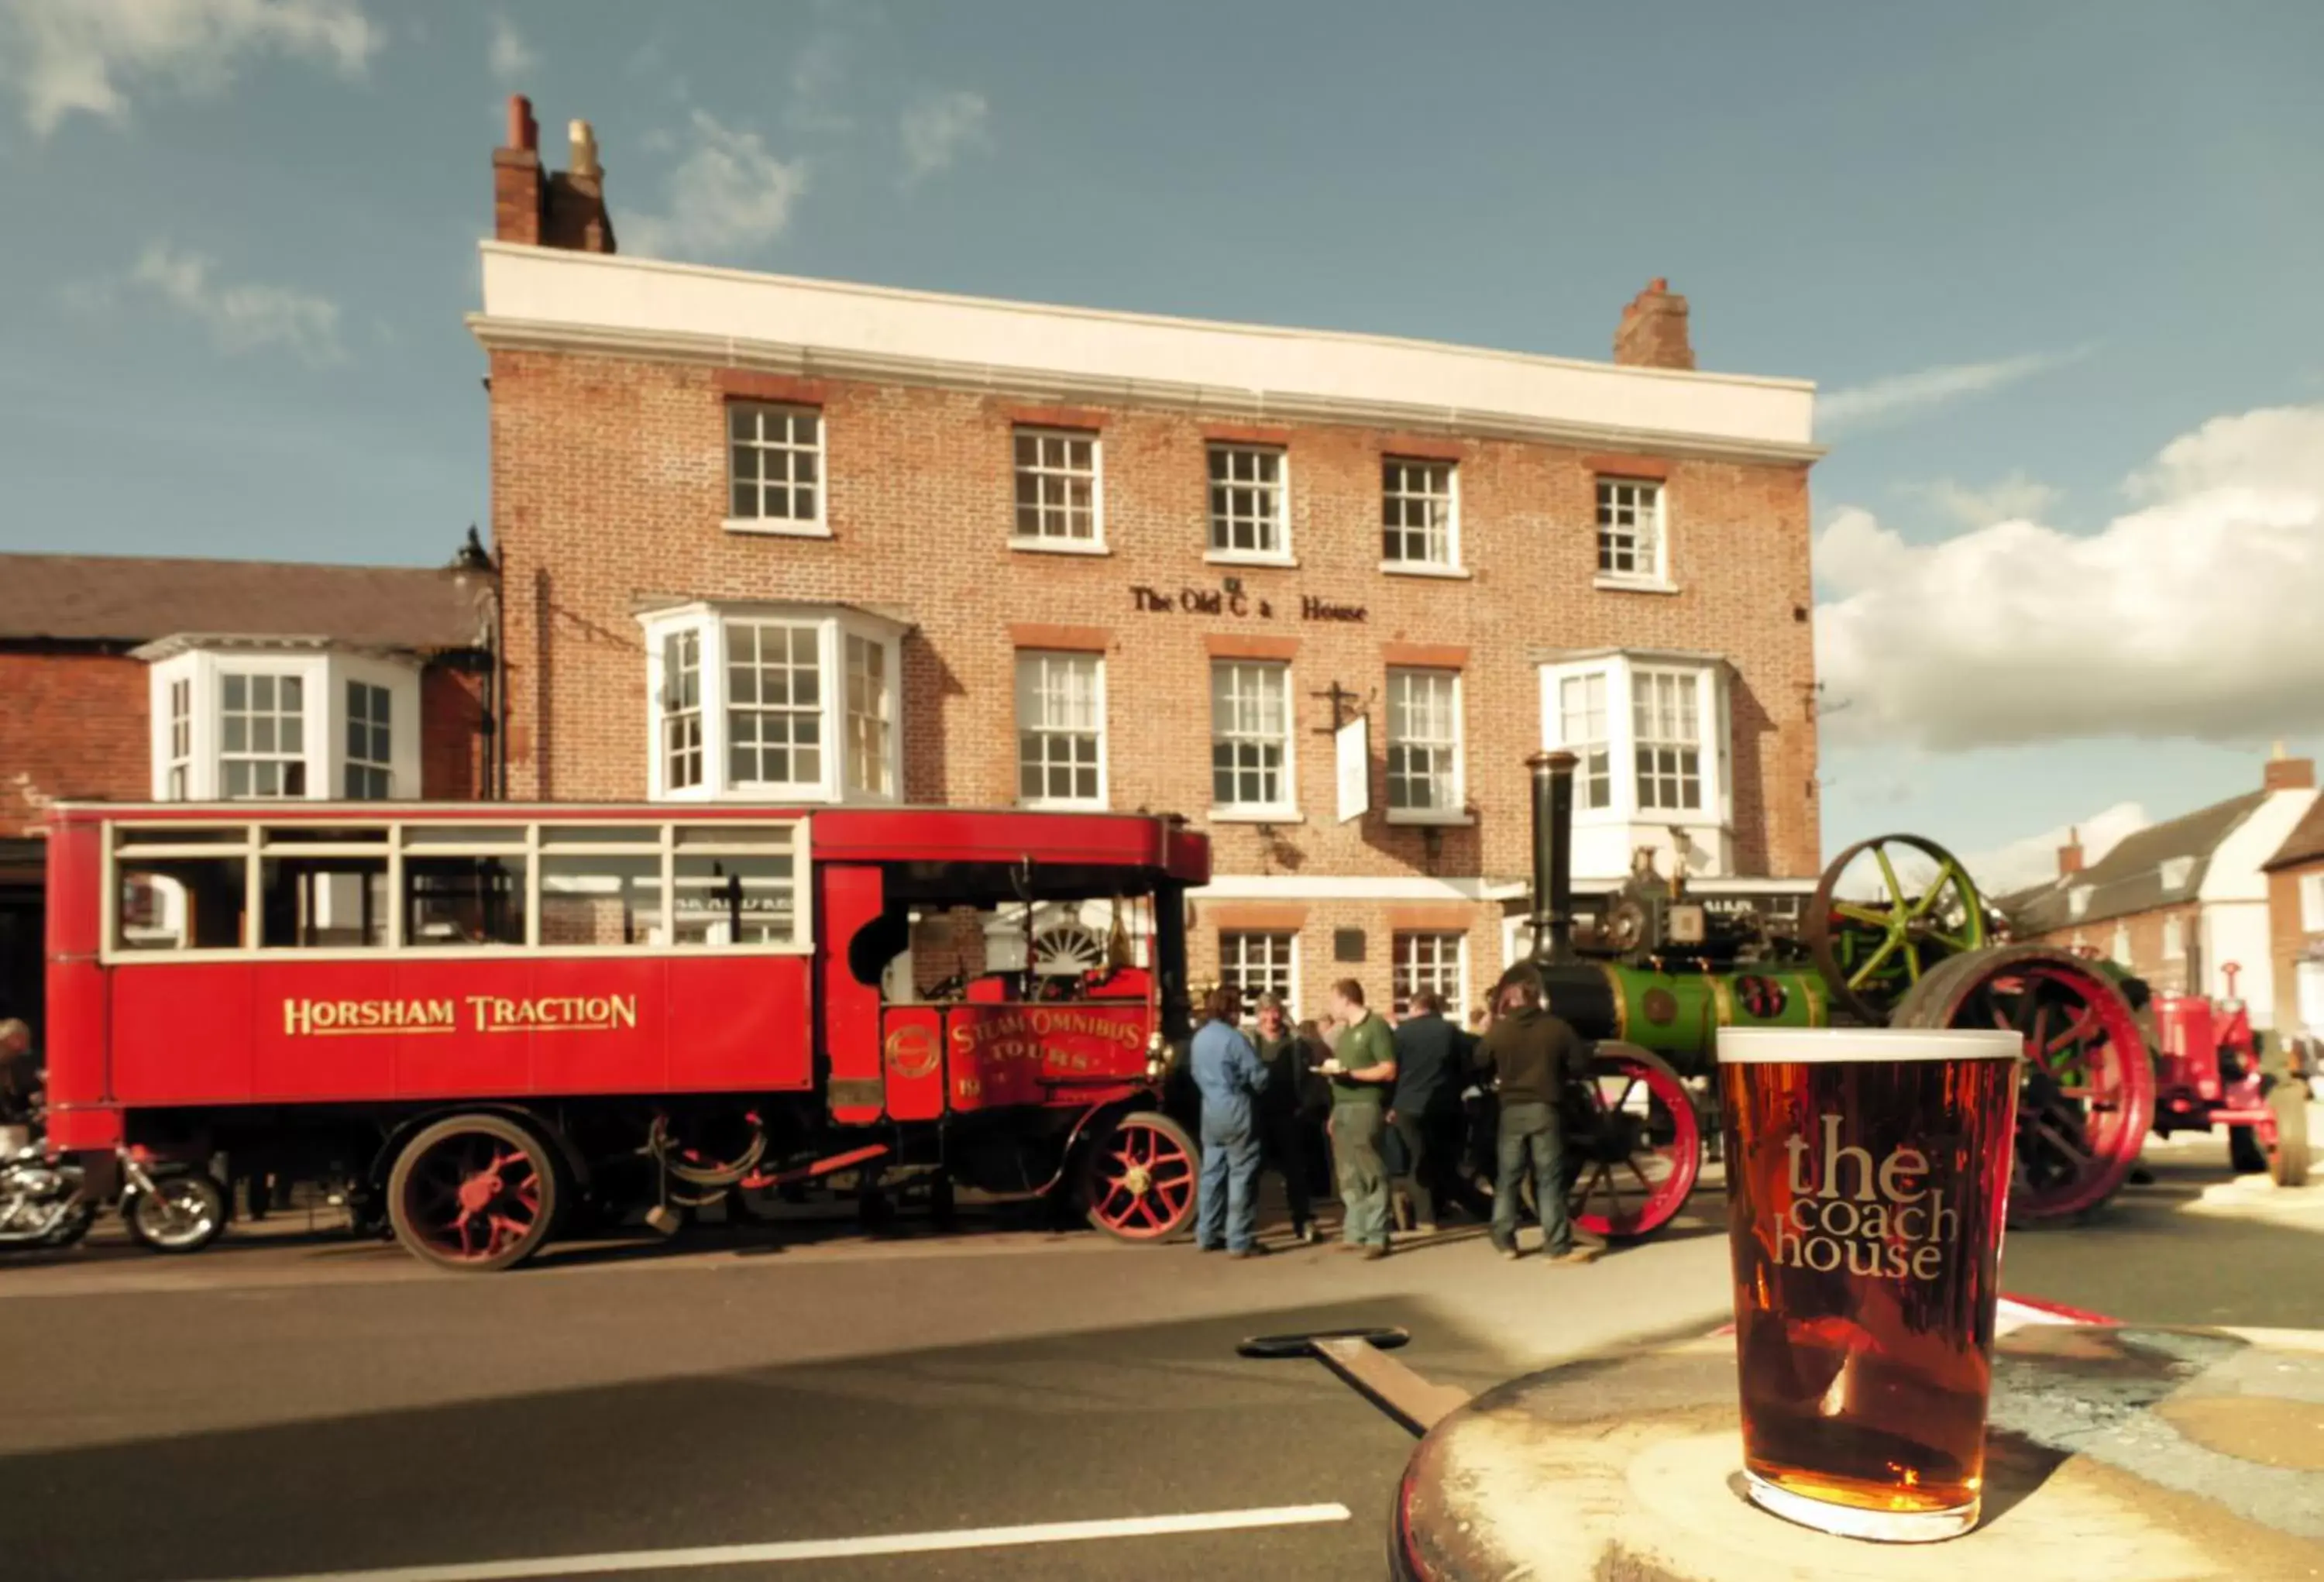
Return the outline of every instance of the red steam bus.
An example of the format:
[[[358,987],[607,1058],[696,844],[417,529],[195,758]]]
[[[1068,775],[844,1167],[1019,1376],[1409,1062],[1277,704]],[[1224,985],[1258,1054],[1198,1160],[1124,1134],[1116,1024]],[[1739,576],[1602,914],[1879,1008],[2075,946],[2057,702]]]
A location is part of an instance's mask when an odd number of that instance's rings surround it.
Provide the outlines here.
[[[1161,1240],[1182,1228],[1194,1207],[1195,1145],[1160,1102],[1165,1076],[1189,1031],[1185,892],[1209,880],[1209,843],[1174,817],[908,809],[802,810],[761,806],[178,804],[59,806],[50,819],[47,1004],[51,1148],[81,1161],[97,1193],[110,1196],[122,1160],[202,1167],[222,1153],[242,1172],[327,1182],[425,1261],[473,1271],[512,1266],[585,1214],[673,1224],[677,1208],[836,1179],[920,1180],[947,1210],[953,1182],[1027,1198],[1072,1191],[1099,1226],[1128,1239]],[[924,990],[909,975],[914,921],[963,910],[988,921],[1023,913],[1023,967],[964,973]],[[1030,948],[1036,910],[1111,902],[1111,929],[1047,963]]]

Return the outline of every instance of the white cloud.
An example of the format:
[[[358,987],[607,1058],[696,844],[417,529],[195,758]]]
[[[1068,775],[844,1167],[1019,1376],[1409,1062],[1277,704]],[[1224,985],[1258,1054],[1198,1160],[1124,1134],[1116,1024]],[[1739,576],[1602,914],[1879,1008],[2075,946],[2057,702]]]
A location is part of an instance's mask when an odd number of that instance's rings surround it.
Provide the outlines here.
[[[346,77],[359,77],[383,38],[354,0],[0,0],[0,76],[22,96],[24,120],[36,134],[46,136],[76,110],[120,123],[129,116],[129,89],[141,81],[165,81],[189,94],[221,92],[247,57],[271,52],[327,65]]]
[[[2141,804],[2127,801],[2116,804],[2072,825],[2061,825],[1980,853],[1961,855],[1961,860],[1984,894],[1999,897],[2057,877],[2057,852],[2072,839],[2079,839],[2086,866],[2098,862],[2124,837],[2147,827],[2151,820]]]
[[[1948,479],[1906,486],[1905,492],[1920,498],[1940,511],[1970,527],[1982,527],[2006,520],[2035,520],[2060,500],[2061,491],[2025,476],[2022,471],[2015,471],[1986,488],[1973,488]]]
[[[1815,413],[1821,430],[1827,434],[1892,421],[1972,396],[1995,391],[2079,359],[2089,350],[2086,347],[2061,354],[2037,354],[1979,363],[1935,366],[1818,395]]]
[[[2236,746],[2279,735],[2312,735],[2324,722],[2324,643],[2315,637],[2324,601],[2324,405],[2264,410],[2215,420],[2171,443],[2130,486],[2141,507],[2080,537],[2024,520],[2004,521],[1934,543],[1911,544],[1861,508],[1842,509],[1816,541],[1816,577],[1833,597],[1815,610],[1819,672],[1838,701],[1826,729],[1831,740],[1943,751],[2077,737],[2189,738]]]
[[[228,284],[215,278],[216,260],[198,253],[176,251],[165,243],[152,244],[126,274],[113,282],[80,288],[69,293],[75,305],[95,311],[109,311],[126,295],[156,301],[203,327],[219,350],[235,355],[278,347],[318,367],[342,362],[346,355],[340,335],[341,308],[326,298],[283,286],[253,282]]]
[[[950,167],[965,149],[990,146],[989,104],[982,95],[967,91],[953,91],[923,98],[903,111],[899,133],[907,163],[907,182],[915,181]]]
[[[779,236],[788,223],[792,208],[807,189],[807,162],[776,158],[757,133],[726,126],[704,111],[692,113],[693,143],[665,182],[665,212],[622,217],[618,227],[624,252],[697,261],[753,253]]]
[[[488,67],[495,79],[505,85],[515,85],[539,67],[539,59],[512,22],[503,14],[494,14],[488,50]]]

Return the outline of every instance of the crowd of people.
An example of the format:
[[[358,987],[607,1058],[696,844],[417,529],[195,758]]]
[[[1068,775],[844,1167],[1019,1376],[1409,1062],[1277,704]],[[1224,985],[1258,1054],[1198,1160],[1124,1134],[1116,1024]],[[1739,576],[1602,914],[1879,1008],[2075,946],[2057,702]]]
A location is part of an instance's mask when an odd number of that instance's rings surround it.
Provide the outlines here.
[[[1278,995],[1259,995],[1252,1030],[1246,1032],[1241,993],[1229,985],[1210,994],[1190,1050],[1191,1076],[1201,1096],[1202,1162],[1195,1226],[1196,1245],[1238,1258],[1258,1255],[1258,1198],[1262,1170],[1281,1174],[1296,1244],[1318,1244],[1316,1152],[1327,1151],[1341,1213],[1339,1248],[1374,1260],[1388,1256],[1401,1198],[1418,1235],[1435,1235],[1448,1208],[1489,1224],[1491,1242],[1504,1258],[1517,1258],[1521,1186],[1530,1179],[1543,1226],[1543,1256],[1558,1267],[1591,1262],[1599,1249],[1576,1241],[1563,1188],[1560,1096],[1566,1078],[1584,1069],[1585,1050],[1576,1032],[1545,1004],[1537,980],[1514,973],[1465,1029],[1448,1018],[1439,995],[1418,992],[1394,1027],[1367,1005],[1361,985],[1349,978],[1332,985],[1323,1014],[1294,1024]],[[1489,1096],[1493,1112],[1489,1163],[1471,1173],[1471,1094]],[[1489,1198],[1475,1178],[1490,1170]]]

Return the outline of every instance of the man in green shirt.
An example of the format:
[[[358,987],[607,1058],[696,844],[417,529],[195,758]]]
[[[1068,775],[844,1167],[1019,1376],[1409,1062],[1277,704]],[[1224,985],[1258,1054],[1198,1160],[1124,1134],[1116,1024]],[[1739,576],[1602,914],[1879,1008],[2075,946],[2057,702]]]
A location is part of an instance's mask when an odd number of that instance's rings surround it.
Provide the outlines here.
[[[1343,1213],[1342,1240],[1346,1250],[1360,1250],[1369,1261],[1388,1256],[1388,1178],[1380,1153],[1387,1096],[1394,1087],[1397,1069],[1392,1036],[1384,1022],[1365,1007],[1362,986],[1353,979],[1342,979],[1332,987],[1332,1013],[1341,1028],[1332,1058],[1317,1068],[1333,1085],[1330,1131]]]

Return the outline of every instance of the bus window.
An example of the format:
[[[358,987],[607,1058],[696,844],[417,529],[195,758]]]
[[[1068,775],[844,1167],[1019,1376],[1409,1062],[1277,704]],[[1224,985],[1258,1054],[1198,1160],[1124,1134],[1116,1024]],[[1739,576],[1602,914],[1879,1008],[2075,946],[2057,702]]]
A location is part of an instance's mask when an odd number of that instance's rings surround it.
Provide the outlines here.
[[[473,946],[522,946],[525,942],[526,858],[521,853],[509,856],[407,856],[403,862],[405,898],[405,942],[412,947]]]
[[[244,919],[246,902],[246,865],[242,855],[217,857],[158,857],[118,861],[115,871],[119,884],[115,946],[126,950],[234,949],[244,945]]]
[[[751,853],[690,853],[681,850],[674,857],[673,883],[675,943],[682,946],[791,945],[798,942],[795,866],[790,856]]]
[[[336,856],[309,858],[266,857],[263,862],[261,885],[261,943],[267,948],[378,948],[388,943],[387,862],[385,856]]]
[[[547,852],[540,856],[540,944],[545,948],[643,946],[667,943],[661,926],[663,864],[659,855]]]

